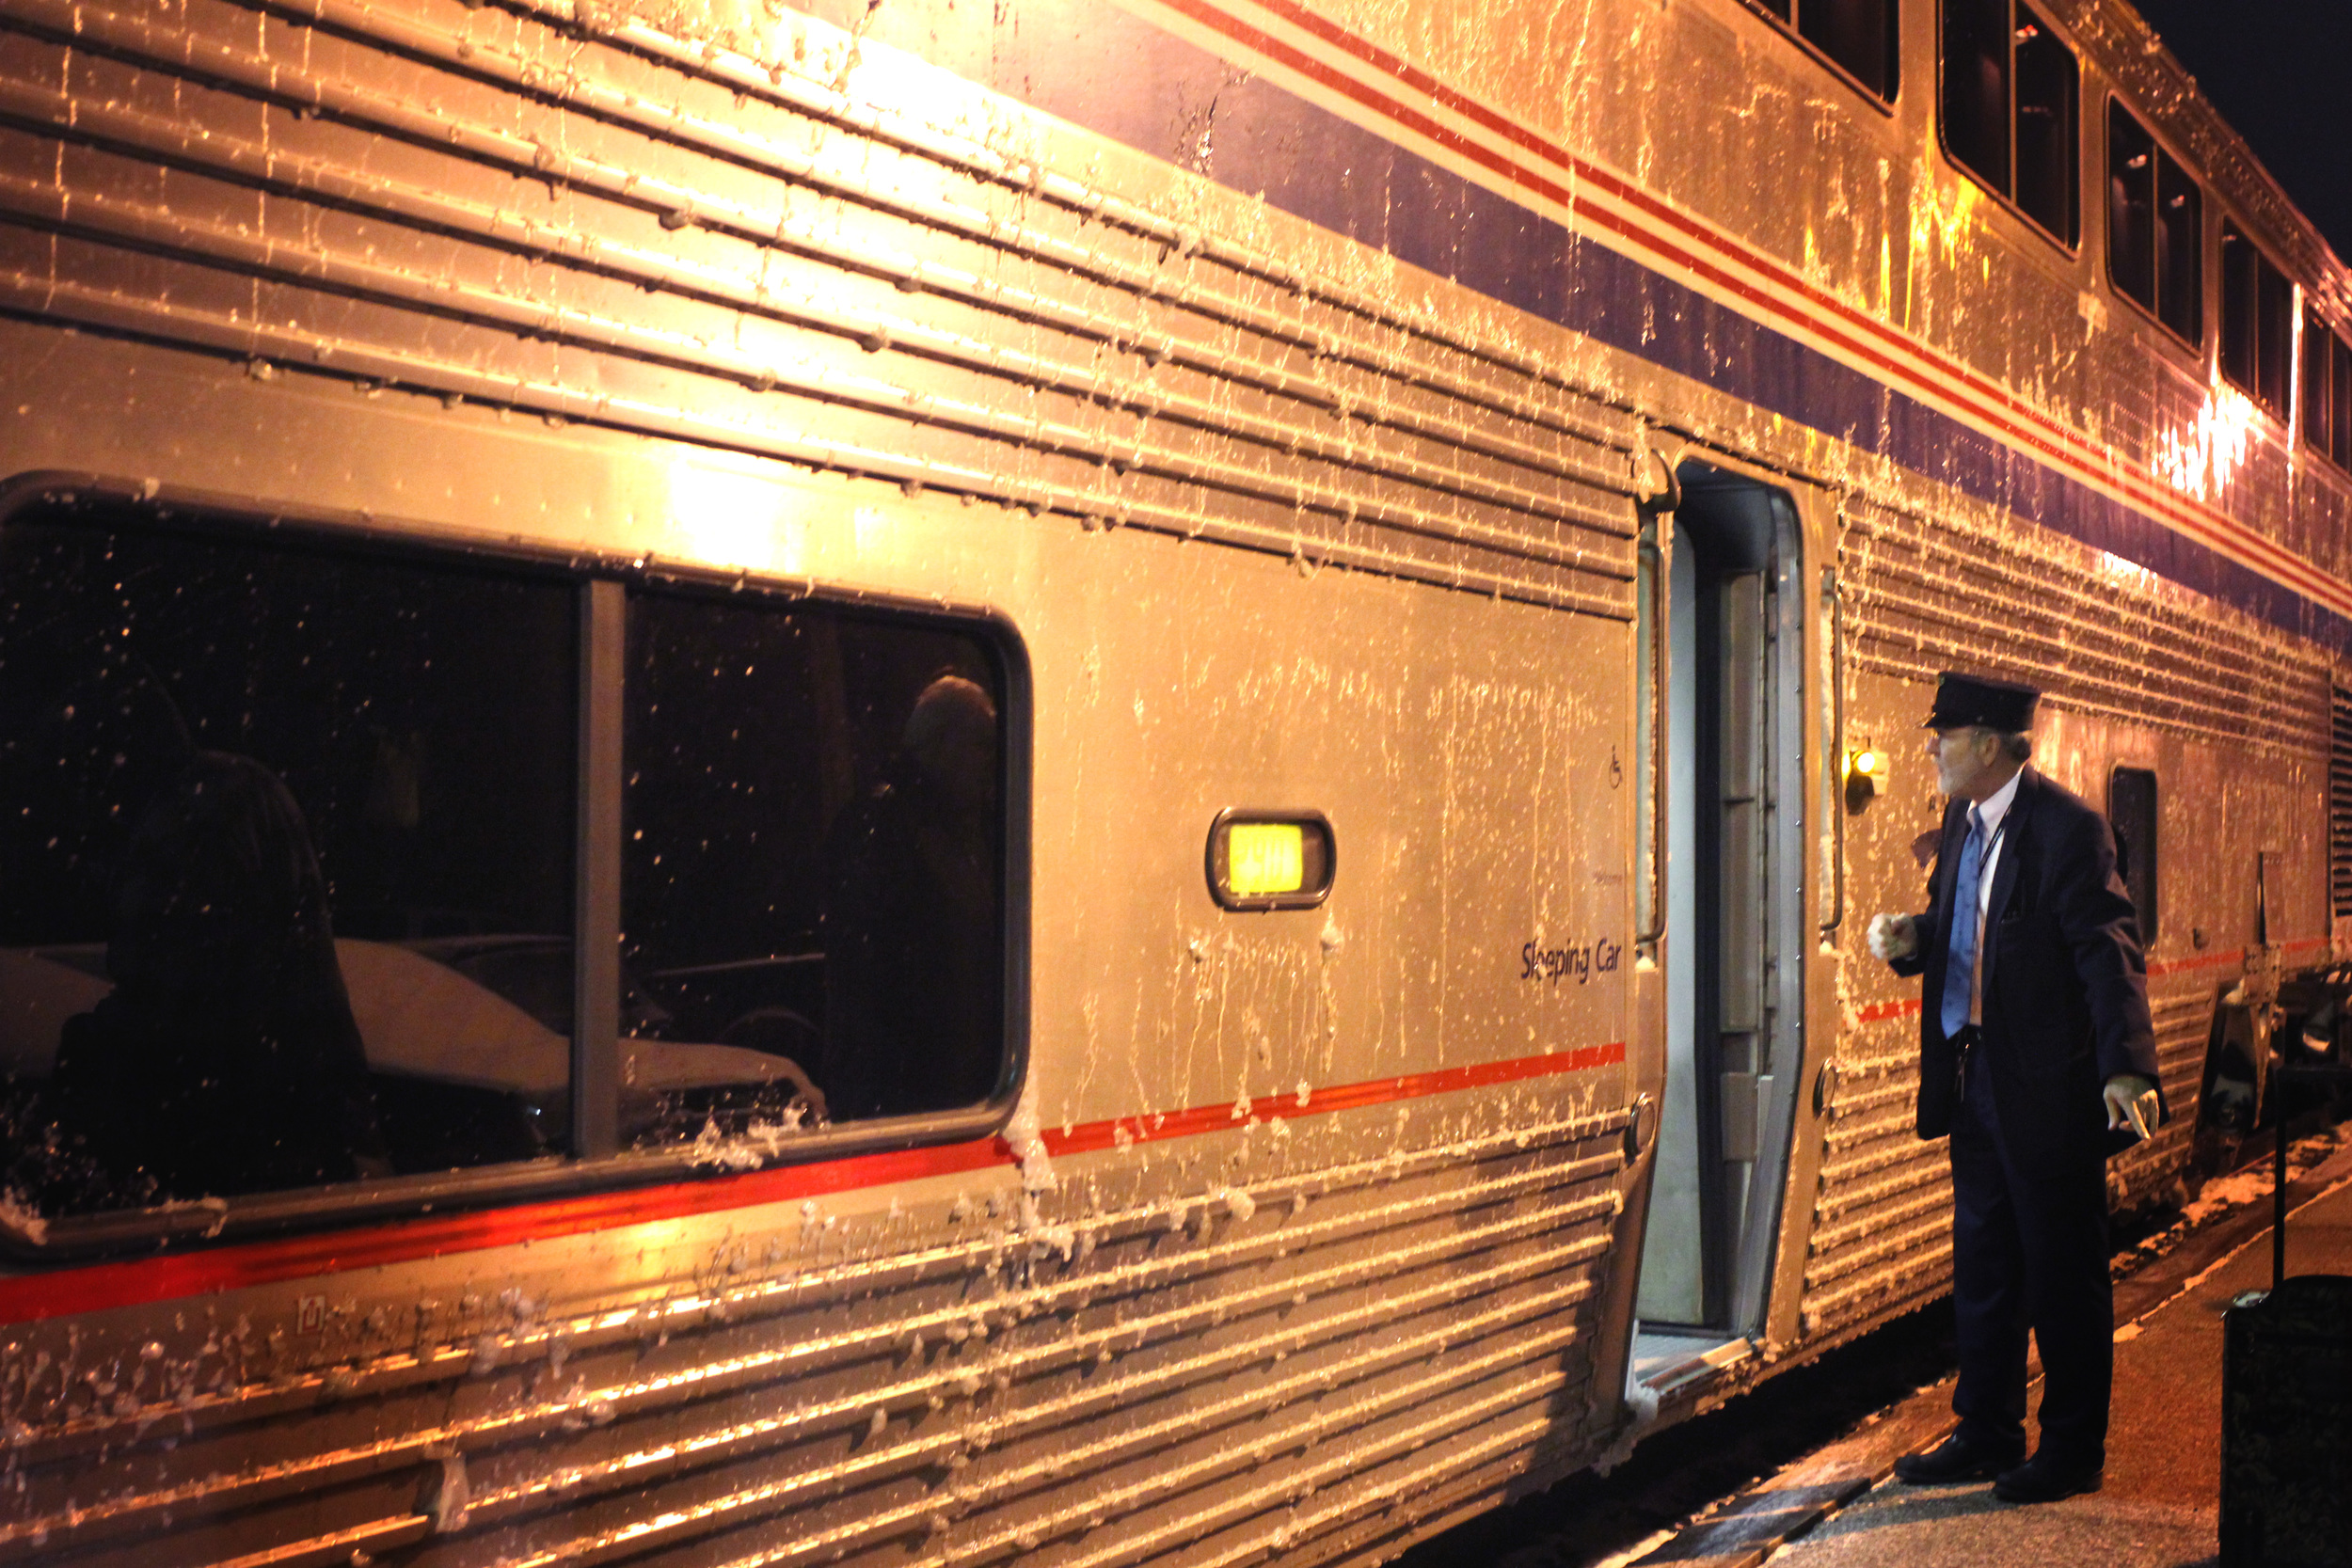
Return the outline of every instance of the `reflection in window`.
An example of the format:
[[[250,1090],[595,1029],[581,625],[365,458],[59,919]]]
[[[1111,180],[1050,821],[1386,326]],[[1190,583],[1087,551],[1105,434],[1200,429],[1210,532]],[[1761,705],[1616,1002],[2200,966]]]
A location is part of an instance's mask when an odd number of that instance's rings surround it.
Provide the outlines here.
[[[624,1138],[640,1146],[969,1106],[994,1093],[1005,1058],[1000,677],[989,645],[951,624],[681,593],[634,593],[628,611],[623,893],[625,984]],[[631,1078],[630,1060],[651,1063],[660,1053],[660,1076]]]
[[[2305,442],[2312,451],[2330,459],[2339,467],[2352,471],[2352,346],[2331,330],[2317,311],[2307,309],[2304,317],[2302,350],[2305,370],[2301,414]]]
[[[2225,220],[2221,231],[2222,292],[2220,366],[2226,376],[2274,416],[2285,419],[2291,374],[2292,292],[2284,276],[2233,221]]]
[[[1898,0],[1757,0],[1762,8],[1788,25],[1876,97],[1889,103],[1895,98],[1899,77]]]
[[[2072,53],[2030,8],[2020,5],[2012,36],[2015,49],[2016,170],[2014,198],[2021,210],[2071,248],[2078,241],[2080,226],[2078,67]]]
[[[2332,362],[2330,407],[2331,452],[2339,467],[2352,470],[2352,344],[2339,336],[2332,338]]]
[[[2117,291],[2153,311],[2162,325],[2189,344],[2201,344],[2201,192],[2188,173],[2119,102],[2110,102],[2108,122],[2108,240],[2110,275]]]
[[[2075,57],[2035,9],[2018,0],[1946,0],[1943,9],[1941,122],[1945,146],[1950,156],[2069,248],[2079,239],[2078,125],[2079,76]]]
[[[2340,336],[2331,336],[2332,360],[2329,427],[2331,432],[2330,451],[2339,467],[2352,470],[2352,345]]]
[[[574,598],[567,585],[230,534],[168,531],[123,508],[58,502],[23,511],[0,531],[0,1069],[8,1077],[6,1181],[21,1198],[55,1213],[262,1191],[530,1157],[560,1143],[570,1069],[564,1020],[480,967],[500,962],[568,974],[574,819]]]

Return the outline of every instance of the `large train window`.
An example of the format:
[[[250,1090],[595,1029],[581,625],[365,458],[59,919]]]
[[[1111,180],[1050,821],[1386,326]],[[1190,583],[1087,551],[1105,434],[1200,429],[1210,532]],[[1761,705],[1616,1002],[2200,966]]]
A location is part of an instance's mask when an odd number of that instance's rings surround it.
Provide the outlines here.
[[[1899,81],[1899,0],[1750,0],[1758,8],[1789,28],[1867,93],[1883,103],[1896,99]]]
[[[1012,644],[983,619],[654,580],[173,507],[127,491],[30,492],[0,518],[0,1243],[57,1253],[691,1174],[990,1131],[1002,1117],[1019,1037],[1009,1022],[1015,800],[1007,732]]]
[[[1945,0],[1942,16],[1940,129],[1947,154],[2062,245],[2072,249],[2079,240],[2079,69],[2074,54],[2039,12],[2020,0]]]
[[[48,501],[18,511],[0,531],[0,1070],[6,1072],[5,1182],[20,1205],[52,1216],[532,1159],[565,1148],[575,809],[575,592],[566,581],[487,566],[306,545],[102,502]]]
[[[2352,345],[2331,330],[2318,313],[2306,308],[2302,349],[2304,371],[2301,418],[2305,443],[2312,451],[2331,460],[2339,467],[2352,471]]]
[[[2115,290],[2153,312],[2161,325],[2191,346],[2201,345],[2201,194],[2194,180],[2119,101],[2110,100],[2107,125],[2108,267]]]
[[[628,612],[623,894],[626,1050],[676,1040],[710,1058],[697,1082],[623,1083],[624,1136],[640,1148],[741,1132],[771,1137],[822,1118],[835,1122],[975,1106],[994,1094],[1005,1064],[1001,675],[989,643],[955,623],[855,615],[824,606],[676,592],[632,593]]]
[[[2135,910],[2142,947],[2153,949],[2158,935],[2159,841],[2157,782],[2153,770],[2119,766],[2110,772],[2108,816],[2117,843],[2119,869]]]
[[[2285,277],[2233,221],[2225,219],[2221,228],[2222,297],[2220,364],[2225,376],[2280,420],[2287,417],[2291,374],[2293,313],[2292,290]]]

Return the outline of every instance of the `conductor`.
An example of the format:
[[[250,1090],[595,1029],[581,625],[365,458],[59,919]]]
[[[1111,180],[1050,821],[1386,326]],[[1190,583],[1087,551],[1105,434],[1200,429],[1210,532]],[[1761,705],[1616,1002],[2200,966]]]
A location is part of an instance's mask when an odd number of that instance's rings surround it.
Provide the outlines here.
[[[1897,1476],[1915,1485],[1991,1478],[2001,1499],[2030,1504],[2100,1489],[2112,1380],[2112,1316],[2104,1161],[2163,1120],[2142,948],[2107,823],[2091,805],[2026,765],[2039,692],[2029,687],[1944,672],[1925,728],[1947,804],[1924,915],[1878,914],[1868,930],[1869,950],[1903,975],[1924,975],[1916,1129],[1922,1139],[1948,1135],[1953,1185],[1953,1290],[1959,1356],[1954,1433],[1938,1446],[1898,1461]],[[2039,1445],[2029,1460],[2025,1449],[2027,1330],[2045,1368]]]

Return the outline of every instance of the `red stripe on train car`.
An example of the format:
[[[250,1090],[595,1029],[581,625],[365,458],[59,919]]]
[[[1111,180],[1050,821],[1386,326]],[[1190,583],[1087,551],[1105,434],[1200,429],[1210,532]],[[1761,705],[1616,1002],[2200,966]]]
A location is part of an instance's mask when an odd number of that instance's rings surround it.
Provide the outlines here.
[[[2147,973],[2152,978],[2245,963],[2245,954],[2239,950],[2234,949],[2194,958],[2148,961]],[[1855,1022],[1866,1024],[1915,1014],[1920,1010],[1920,1001],[1915,998],[1868,1005],[1857,1009]],[[2329,946],[2329,938],[2296,939],[2278,945],[2281,952],[2300,951]]]
[[[991,1138],[496,1209],[427,1216],[349,1229],[0,1279],[0,1323],[24,1323],[400,1263],[559,1237],[968,1172],[1011,1164],[1015,1154],[1002,1139]],[[1302,1106],[1292,1094],[1265,1101],[1264,1115],[1295,1119],[1622,1063],[1627,1046],[1616,1043],[1314,1089]],[[1041,1134],[1049,1154],[1080,1153],[1137,1142],[1207,1133],[1250,1120],[1254,1111],[1231,1103],[1080,1124]]]
[[[2149,961],[2146,972],[2152,976],[2157,976],[2186,973],[2230,965],[2244,965],[2245,958],[2241,951],[2232,951],[2189,958]]]
[[[2242,964],[2248,960],[2244,950],[2234,948],[2200,957],[2150,962],[2147,971],[2152,975],[2172,974]],[[2277,945],[2281,954],[2329,946],[2328,938],[2296,939]]]
[[[1300,74],[1534,194],[1577,212],[1580,220],[1633,240],[1771,316],[1811,331],[1915,391],[1966,403],[1974,415],[2026,450],[2117,491],[2190,538],[2241,560],[2314,602],[2351,610],[2341,584],[2313,563],[2217,510],[2198,505],[2119,463],[2115,455],[2002,387],[1821,290],[1771,259],[1696,222],[1633,182],[1591,163],[1439,83],[1428,73],[1296,6],[1264,0],[1267,9],[1380,73],[1413,96],[1454,111],[1578,182],[1605,192],[1644,214],[1644,224],[1575,200],[1573,188],[1458,133],[1368,83],[1359,81],[1225,10],[1214,0],[1163,0],[1171,9]],[[1757,274],[1768,287],[1758,290],[1692,249],[1694,245]]]
[[[1261,1101],[1236,1102],[1078,1125],[1041,1134],[1049,1154],[1089,1152],[1117,1146],[1120,1141],[1138,1142],[1200,1134],[1249,1120],[1293,1119],[1623,1063],[1628,1050],[1623,1041],[1548,1054],[1476,1064],[1309,1091],[1303,1099],[1295,1093],[1280,1093]]]
[[[2245,963],[2243,951],[2233,949],[2194,958],[2149,961],[2145,971],[2152,978]],[[1921,1005],[1917,998],[1867,1005],[1856,1011],[1856,1022],[1870,1023],[1917,1013]],[[2298,939],[2280,944],[2280,952],[2298,951],[2329,945],[2329,938]]]
[[[983,1168],[1003,1163],[1008,1155],[994,1138],[685,1182],[435,1216],[144,1259],[69,1269],[0,1282],[0,1322],[25,1322],[427,1259],[548,1238]]]

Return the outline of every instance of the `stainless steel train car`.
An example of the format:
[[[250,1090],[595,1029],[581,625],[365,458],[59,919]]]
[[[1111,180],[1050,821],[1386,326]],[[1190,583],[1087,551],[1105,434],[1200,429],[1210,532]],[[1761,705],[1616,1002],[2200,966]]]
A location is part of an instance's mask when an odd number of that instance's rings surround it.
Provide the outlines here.
[[[2259,1069],[2280,984],[2343,955],[2352,892],[2352,278],[2121,0],[0,0],[0,1560],[88,1565],[1369,1561],[1935,1297],[1947,1282],[1943,1151],[1911,1134],[1916,995],[1862,951],[1869,913],[1915,906],[1937,800],[1914,738],[1936,669],[1961,665],[2044,686],[2041,766],[2111,810],[2143,923],[2174,1124],[2113,1170],[2125,1198],[2179,1179],[2196,1132],[2260,1085],[2216,1069],[2220,1041]]]

